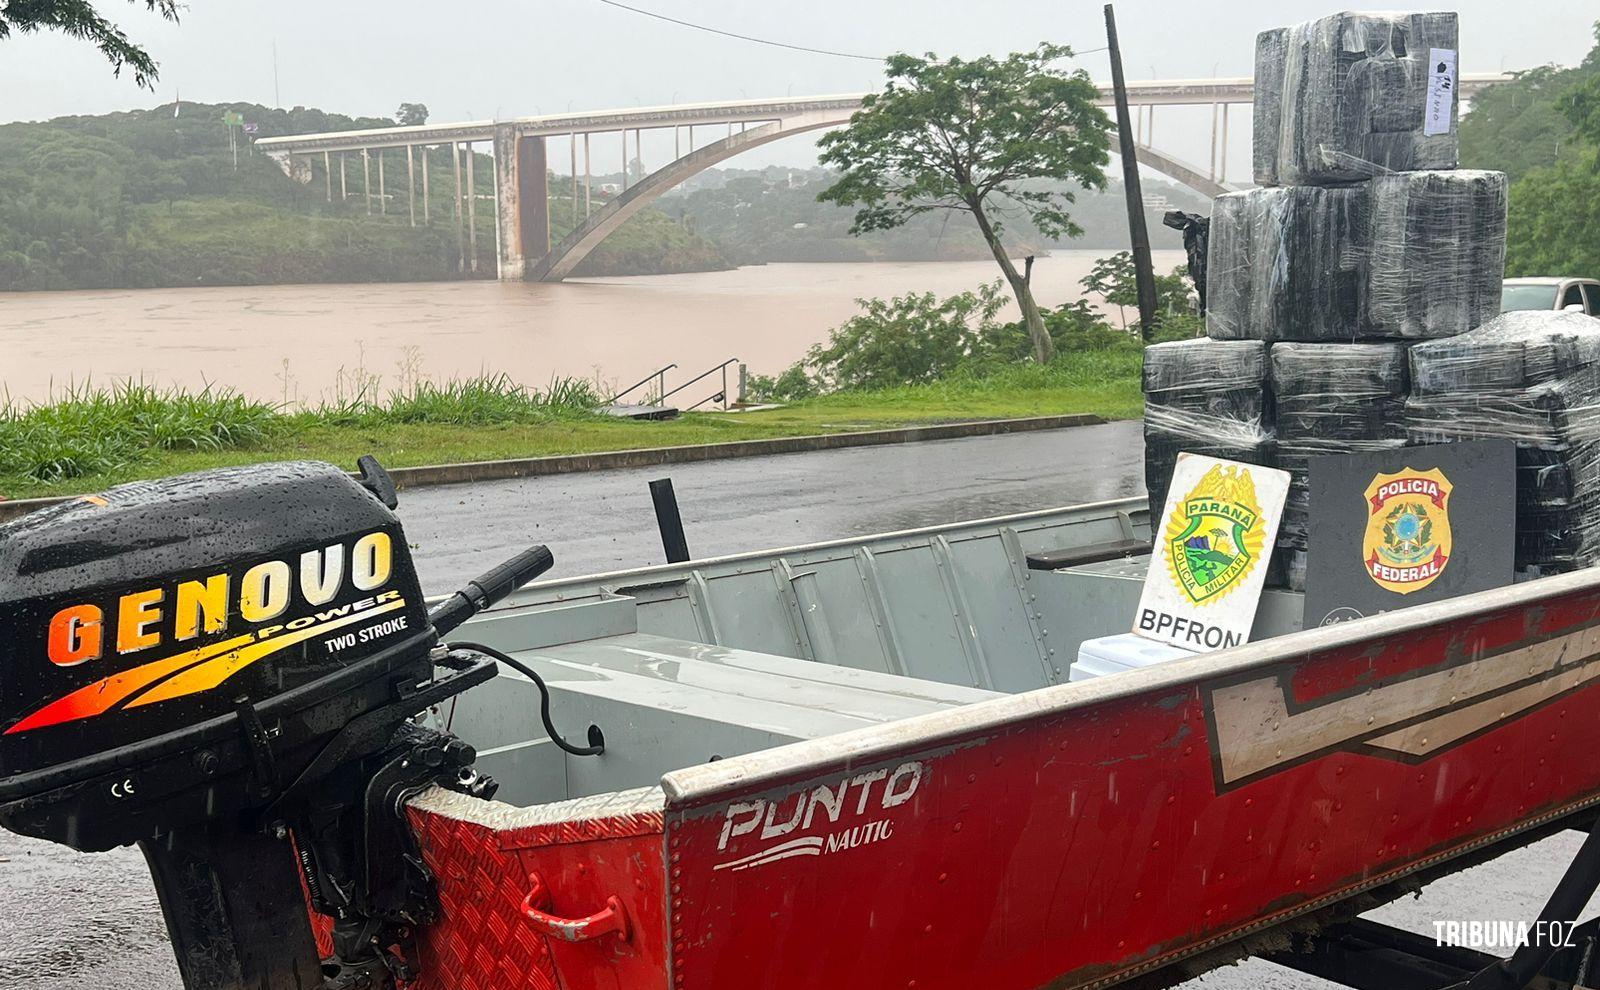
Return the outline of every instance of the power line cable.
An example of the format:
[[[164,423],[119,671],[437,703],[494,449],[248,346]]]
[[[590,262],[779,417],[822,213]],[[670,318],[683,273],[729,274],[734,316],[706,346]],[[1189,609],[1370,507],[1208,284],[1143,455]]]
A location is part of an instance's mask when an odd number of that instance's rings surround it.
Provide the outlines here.
[[[888,60],[884,57],[817,48],[756,37],[684,20],[634,6],[614,0],[597,0],[602,4],[688,28],[739,40],[801,52],[880,63]],[[1108,51],[1107,46],[1079,52],[1075,51],[1073,56]]]
[[[850,53],[804,46],[755,37],[687,21],[622,3],[617,0],[597,0],[603,4],[689,28],[749,42],[809,53],[876,62],[886,61],[884,57]]]

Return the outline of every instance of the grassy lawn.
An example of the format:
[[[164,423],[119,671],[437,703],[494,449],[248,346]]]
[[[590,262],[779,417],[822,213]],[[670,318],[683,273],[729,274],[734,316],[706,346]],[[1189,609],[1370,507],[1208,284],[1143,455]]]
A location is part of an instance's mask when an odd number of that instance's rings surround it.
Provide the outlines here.
[[[790,404],[783,408],[738,414],[693,413],[665,422],[635,422],[551,407],[515,411],[439,409],[418,413],[412,404],[346,416],[323,412],[283,415],[267,412],[250,420],[248,429],[219,426],[236,412],[200,409],[199,438],[166,420],[127,430],[134,438],[112,457],[65,459],[66,469],[40,470],[39,463],[57,463],[46,456],[15,459],[23,468],[7,464],[0,449],[0,497],[20,498],[96,491],[117,483],[221,466],[284,459],[320,459],[351,467],[359,455],[373,453],[390,468],[868,430],[902,425],[1079,413],[1122,419],[1140,416],[1139,353],[1073,355],[1046,368],[1024,365],[982,378],[966,378],[871,392],[843,392]],[[60,415],[20,436],[34,445],[73,447],[73,431],[107,432],[122,416],[120,407],[91,416]],[[0,447],[7,443],[7,420],[0,417]],[[9,424],[26,420],[25,411],[12,410]],[[161,434],[165,439],[144,441],[145,434]],[[145,402],[159,407],[160,397]]]

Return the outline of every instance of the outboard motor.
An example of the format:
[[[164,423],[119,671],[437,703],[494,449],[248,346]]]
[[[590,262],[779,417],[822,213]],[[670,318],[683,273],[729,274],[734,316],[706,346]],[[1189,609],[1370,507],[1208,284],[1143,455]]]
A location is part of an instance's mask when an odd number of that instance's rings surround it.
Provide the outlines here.
[[[36,512],[0,528],[0,825],[88,852],[138,842],[149,864],[188,990],[382,987],[411,976],[410,935],[437,910],[433,886],[402,817],[406,798],[435,783],[486,798],[495,784],[473,772],[471,746],[418,723],[413,716],[496,674],[492,660],[438,647],[440,635],[553,564],[545,547],[532,548],[460,591],[429,616],[397,516],[393,483],[373,458],[361,458],[359,480],[325,463],[301,462],[225,469],[120,487]],[[333,921],[333,958],[318,958],[307,901]]]

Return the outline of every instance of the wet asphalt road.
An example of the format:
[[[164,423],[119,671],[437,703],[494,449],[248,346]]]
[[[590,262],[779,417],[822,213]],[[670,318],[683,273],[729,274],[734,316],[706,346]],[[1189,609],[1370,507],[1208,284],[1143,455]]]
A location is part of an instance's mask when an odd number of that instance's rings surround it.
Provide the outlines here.
[[[646,482],[669,474],[675,481],[690,548],[701,557],[1133,495],[1143,490],[1139,424],[1125,423],[1052,432],[735,460],[402,492],[401,512],[428,592],[444,593],[531,542],[550,544],[558,563],[551,576],[577,575],[662,561]],[[181,990],[144,861],[133,849],[88,856],[0,831],[0,989],[13,990]],[[1370,916],[1431,937],[1435,920],[1493,920],[1533,918],[1580,841],[1575,833],[1566,833],[1433,885],[1420,897],[1387,905]],[[1193,990],[1326,990],[1334,985],[1255,960],[1186,983]]]
[[[1143,494],[1142,429],[1137,421],[1062,430],[747,458],[402,491],[399,509],[428,594],[448,593],[529,543],[548,543],[557,563],[548,577],[565,577],[665,562],[647,485],[653,478],[672,477],[692,555],[704,557]]]

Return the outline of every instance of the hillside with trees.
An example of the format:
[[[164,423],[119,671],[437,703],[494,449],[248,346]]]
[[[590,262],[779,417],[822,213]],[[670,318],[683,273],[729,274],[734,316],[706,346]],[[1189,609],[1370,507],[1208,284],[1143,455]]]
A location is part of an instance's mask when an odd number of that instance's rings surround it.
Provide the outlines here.
[[[412,226],[405,190],[405,157],[402,151],[387,151],[387,203],[377,197],[377,161],[370,161],[373,199],[363,193],[361,156],[348,155],[342,184],[335,156],[331,178],[314,157],[309,182],[292,180],[270,157],[254,152],[250,137],[393,126],[394,119],[351,117],[308,108],[273,109],[247,103],[205,104],[185,102],[120,113],[0,125],[0,291],[307,282],[411,281],[461,278],[462,253],[452,212],[456,192],[449,149],[430,148],[430,211]],[[588,275],[727,268],[729,264],[713,245],[657,212],[646,211],[608,240],[579,271]],[[479,153],[473,170],[477,205],[477,277],[494,277],[493,158]],[[552,186],[553,237],[564,235],[574,211],[559,182]],[[417,124],[426,119],[426,107],[404,103],[398,115]]]
[[[990,251],[970,218],[930,214],[916,217],[897,229],[850,236],[854,210],[817,199],[817,194],[834,183],[838,174],[826,168],[796,169],[775,166],[760,170],[712,169],[659,200],[658,208],[716,244],[733,263],[990,260]],[[1014,255],[1042,254],[1054,249],[1126,249],[1129,245],[1122,185],[1113,177],[1104,191],[1078,190],[1074,218],[1084,230],[1083,236],[1058,243],[1023,223],[1004,237]],[[1209,201],[1182,186],[1147,179],[1144,187],[1147,217],[1154,248],[1181,249],[1181,235],[1161,224],[1161,214],[1169,208],[1209,214]]]
[[[1545,66],[1519,73],[1514,81],[1490,87],[1475,98],[1473,108],[1461,122],[1462,166],[1505,171],[1510,179],[1506,276],[1538,275],[1600,277],[1600,22],[1596,23],[1596,45],[1578,67]]]

